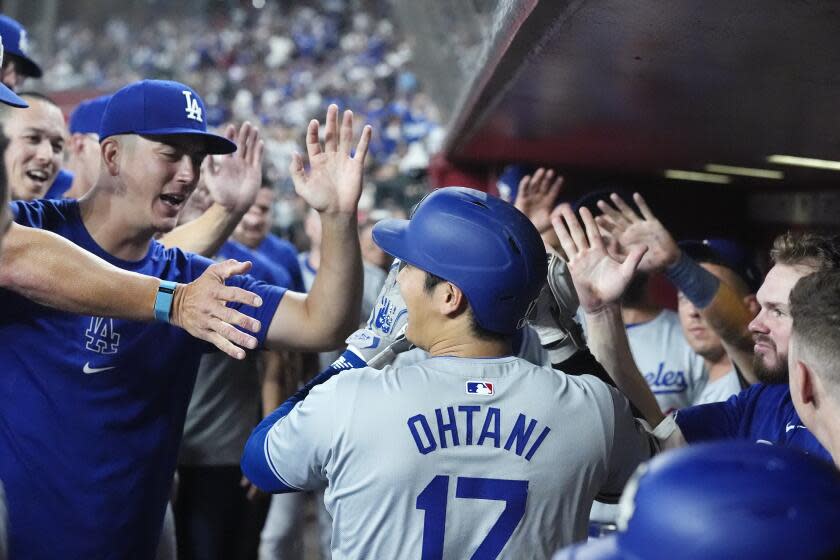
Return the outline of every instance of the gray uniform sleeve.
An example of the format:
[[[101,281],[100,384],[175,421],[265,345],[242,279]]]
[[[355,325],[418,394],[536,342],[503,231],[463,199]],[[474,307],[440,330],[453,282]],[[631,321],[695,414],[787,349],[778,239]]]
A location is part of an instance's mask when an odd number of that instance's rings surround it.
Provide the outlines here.
[[[616,389],[609,386],[605,386],[609,393],[612,401],[613,417],[613,437],[608,464],[608,477],[598,496],[598,500],[609,503],[617,502],[627,481],[640,463],[647,460],[657,452],[658,445],[654,437],[647,433],[643,426],[633,417],[628,400]]]
[[[282,419],[273,426],[268,435],[266,443],[266,452],[273,469],[278,476],[287,486],[302,490],[324,488],[327,484],[328,466],[332,458],[336,428],[341,425],[340,415],[345,395],[340,395],[343,377],[352,375],[345,372],[317,386]]]

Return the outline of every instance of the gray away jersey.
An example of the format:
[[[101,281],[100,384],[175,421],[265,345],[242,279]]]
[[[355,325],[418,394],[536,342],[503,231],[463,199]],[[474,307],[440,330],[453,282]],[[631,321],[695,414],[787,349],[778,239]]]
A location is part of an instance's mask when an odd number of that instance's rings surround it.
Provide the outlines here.
[[[651,440],[632,418],[626,398],[592,376],[567,376],[552,369],[537,367],[519,358],[471,359],[438,357],[400,368],[350,370],[340,373],[316,388],[270,431],[265,448],[270,462],[286,484],[301,489],[326,488],[325,505],[333,518],[332,543],[334,560],[365,558],[548,558],[555,549],[586,538],[589,509],[596,494],[617,497],[636,466],[651,455]]]

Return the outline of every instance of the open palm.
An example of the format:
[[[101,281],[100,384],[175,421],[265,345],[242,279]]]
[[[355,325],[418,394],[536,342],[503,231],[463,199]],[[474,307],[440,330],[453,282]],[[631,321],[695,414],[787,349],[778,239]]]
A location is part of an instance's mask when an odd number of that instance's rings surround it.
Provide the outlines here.
[[[237,132],[231,124],[223,135],[238,145],[235,153],[221,156],[210,156],[205,159],[202,169],[205,182],[213,201],[236,213],[243,214],[253,203],[262,181],[262,166],[264,150],[264,143],[260,136],[259,130],[246,121]]]
[[[647,251],[639,266],[640,270],[646,272],[660,271],[676,262],[679,256],[680,251],[674,239],[661,222],[657,219],[641,196],[636,192],[633,197],[642,214],[641,217],[616,194],[611,195],[612,206],[603,201],[598,201],[598,206],[604,214],[596,219],[597,225],[607,231],[618,241],[623,251],[630,251],[635,248],[648,247]]]
[[[568,259],[569,270],[583,309],[589,313],[596,312],[605,306],[617,302],[630,282],[640,261],[647,248],[635,248],[629,252],[622,263],[607,252],[602,238],[591,212],[586,207],[582,208],[579,213],[584,224],[583,228],[568,203],[559,207],[552,215],[552,221],[561,244]]]
[[[371,135],[371,129],[368,125],[363,130],[354,153],[351,157],[353,134],[353,116],[351,111],[345,111],[340,128],[338,122],[338,109],[336,105],[330,105],[326,118],[325,142],[322,148],[319,138],[319,124],[317,120],[311,121],[308,128],[306,140],[310,169],[307,175],[300,154],[295,154],[290,165],[290,170],[296,191],[315,211],[331,213],[338,212],[355,213],[361,193],[365,159]]]
[[[520,182],[514,204],[516,208],[528,217],[541,234],[552,227],[550,215],[555,206],[555,202],[562,188],[563,182],[563,176],[555,176],[555,171],[540,168],[532,175],[525,175]]]

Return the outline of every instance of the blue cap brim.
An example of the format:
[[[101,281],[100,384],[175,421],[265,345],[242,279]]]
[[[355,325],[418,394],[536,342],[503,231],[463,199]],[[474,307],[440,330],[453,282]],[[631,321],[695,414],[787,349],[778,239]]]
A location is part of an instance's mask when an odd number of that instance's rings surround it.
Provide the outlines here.
[[[17,55],[21,63],[21,70],[23,74],[29,77],[34,78],[42,78],[43,72],[39,65],[26,56]]]
[[[416,264],[415,254],[408,239],[408,230],[409,220],[399,219],[386,219],[376,223],[372,231],[372,236],[375,243],[385,252],[410,264]]]
[[[141,132],[126,132],[126,134],[136,134],[144,136],[153,136],[158,135],[162,136],[173,135],[188,135],[201,137],[205,143],[207,154],[227,154],[235,152],[237,148],[236,144],[228,139],[218,135],[190,128],[163,128],[157,129],[144,130]]]
[[[0,102],[4,103],[4,104],[19,108],[28,108],[29,106],[24,100],[4,84],[0,83]]]

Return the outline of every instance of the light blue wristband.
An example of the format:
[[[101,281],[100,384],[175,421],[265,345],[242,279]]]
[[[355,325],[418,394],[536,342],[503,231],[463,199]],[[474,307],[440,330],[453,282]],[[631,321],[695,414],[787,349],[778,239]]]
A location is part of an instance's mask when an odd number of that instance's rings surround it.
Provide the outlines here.
[[[155,301],[154,311],[155,319],[164,322],[169,322],[171,309],[177,284],[176,282],[162,280],[159,286]]]

